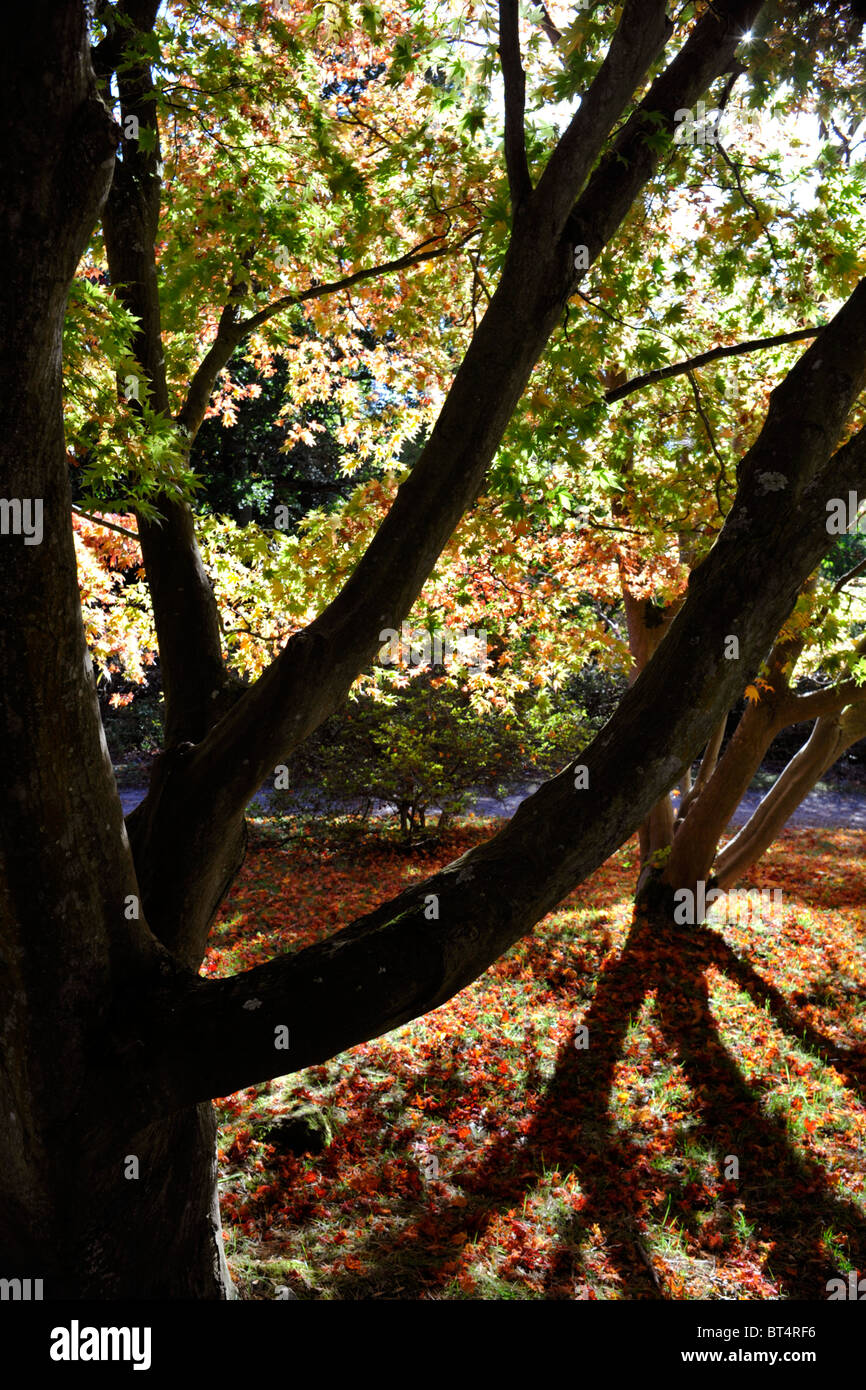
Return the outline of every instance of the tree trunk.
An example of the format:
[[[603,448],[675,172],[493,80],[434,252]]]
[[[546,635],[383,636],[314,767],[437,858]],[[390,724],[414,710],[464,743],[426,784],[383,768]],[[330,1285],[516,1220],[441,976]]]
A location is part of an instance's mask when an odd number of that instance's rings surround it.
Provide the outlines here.
[[[658,647],[680,604],[673,604],[662,610],[650,600],[637,600],[623,577],[622,584],[623,599],[633,667],[629,683],[634,682],[645,667]],[[657,802],[639,828],[640,865],[641,871],[657,851],[667,848],[672,842],[674,831],[674,810],[670,792],[666,794]]]
[[[675,831],[680,829],[692,805],[702,794],[714,773],[718,762],[719,755],[726,730],[728,717],[726,713],[720,721],[703,754],[697,776],[692,782],[689,768],[684,776],[681,791],[681,798],[677,811]]]
[[[4,1185],[0,1205],[0,1265],[6,1278],[42,1278],[45,1299],[176,1299],[221,1300],[235,1297],[223,1250],[216,1181],[215,1118],[211,1103],[180,1110],[133,1134],[107,1116],[97,1139],[70,1131],[44,1148],[39,1158],[15,1172],[3,1158]]]
[[[165,743],[168,747],[186,740],[199,741],[225,709],[225,700],[234,684],[224,670],[217,604],[196,543],[192,514],[186,505],[162,493],[155,501],[161,516],[154,522],[138,514],[138,528],[158,638],[166,713]],[[114,63],[122,121],[137,120],[141,137],[123,138],[122,157],[115,158],[113,175],[103,214],[104,241],[110,277],[117,298],[139,323],[131,345],[154,411],[170,417],[155,245],[161,204],[160,147],[153,78],[148,60],[139,56],[120,63],[120,49],[115,49],[98,74],[107,95]],[[128,42],[130,25],[142,35],[151,30],[159,5],[156,0],[144,0],[135,17],[117,30],[118,41]]]
[[[724,890],[734,885],[746,870],[760,858],[819,779],[839,758],[845,750],[866,735],[866,701],[849,706],[840,714],[823,716],[817,720],[808,741],[794,756],[742,829],[725,847],[716,860],[714,874],[719,887]]]
[[[776,710],[770,703],[748,704],[715,770],[687,808],[687,815],[678,824],[666,875],[669,881],[679,887],[693,887],[696,881],[708,878],[718,843],[781,725]]]
[[[122,1114],[122,1081],[95,1126],[85,1115],[95,1067],[110,1050],[118,999],[137,994],[150,977],[175,970],[140,919],[137,884],[105,741],[81,621],[61,411],[62,330],[69,284],[107,192],[119,131],[98,97],[88,58],[84,6],[77,0],[38,0],[25,11],[7,14],[4,40],[11,54],[0,94],[2,175],[0,319],[4,389],[0,398],[0,488],[5,498],[39,504],[40,528],[0,536],[0,668],[0,761],[5,777],[0,830],[0,1016],[3,1020],[3,1064],[0,1068],[0,1272],[5,1278],[43,1278],[45,1298],[225,1297],[228,1290],[216,1209],[214,1119],[210,1103],[180,1108],[140,1131]]]

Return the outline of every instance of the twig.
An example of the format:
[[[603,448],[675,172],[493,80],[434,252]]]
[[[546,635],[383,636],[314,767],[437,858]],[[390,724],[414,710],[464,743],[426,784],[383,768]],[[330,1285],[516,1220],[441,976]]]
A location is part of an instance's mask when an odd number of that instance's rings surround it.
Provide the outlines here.
[[[107,528],[132,539],[138,542],[140,539],[138,533],[98,517],[90,513],[84,511],[73,504],[72,511],[76,514],[84,518],[99,526]]]
[[[857,564],[837,580],[832,589],[832,593],[838,593],[850,582],[866,570],[866,557]]]
[[[606,392],[604,398],[607,403],[613,403],[648,385],[683,374],[721,358],[740,355],[814,337],[821,332],[823,324],[765,338],[749,340],[737,344],[718,346],[689,359],[650,371]]]
[[[708,418],[704,409],[698,385],[693,371],[689,371],[688,376],[692,389],[698,414],[703,424],[713,452],[719,465],[720,471],[715,480],[714,489],[719,512],[724,517],[725,513],[721,499],[720,488],[722,482],[728,487],[728,479],[723,458],[719,450]]]

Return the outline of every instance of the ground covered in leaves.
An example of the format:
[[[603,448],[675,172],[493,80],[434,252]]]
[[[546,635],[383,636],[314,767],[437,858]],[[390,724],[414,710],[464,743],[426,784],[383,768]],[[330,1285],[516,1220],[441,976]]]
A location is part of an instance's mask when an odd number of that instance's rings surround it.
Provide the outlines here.
[[[754,888],[783,890],[780,921],[743,921],[660,934],[631,921],[637,847],[630,843],[473,985],[431,1015],[309,1070],[219,1101],[221,1199],[227,1255],[242,1297],[490,1299],[826,1299],[828,1279],[866,1268],[866,891],[863,875],[866,834],[850,831],[787,831],[755,869]],[[353,842],[295,822],[259,821],[252,828],[249,856],[214,929],[205,974],[225,975],[317,941],[466,850],[490,829],[466,824],[438,845],[406,852],[383,836]],[[292,1154],[268,1139],[267,1126],[299,1106],[316,1107],[330,1142],[317,1153]]]

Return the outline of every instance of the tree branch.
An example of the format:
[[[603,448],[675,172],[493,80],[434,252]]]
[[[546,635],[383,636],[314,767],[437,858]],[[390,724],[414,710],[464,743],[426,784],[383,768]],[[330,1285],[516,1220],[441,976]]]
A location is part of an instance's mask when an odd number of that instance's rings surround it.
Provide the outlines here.
[[[741,517],[759,501],[747,485],[668,633],[604,730],[578,758],[587,773],[576,792],[573,763],[523,803],[507,826],[491,839],[320,944],[217,983],[178,974],[165,1001],[137,997],[122,1002],[120,1023],[141,1060],[123,1091],[141,1123],[159,1112],[301,1069],[430,1011],[462,989],[569,892],[631,833],[718,724],[720,712],[737,698],[744,670],[753,671],[829,538],[809,488],[780,517],[766,514],[745,528]],[[845,455],[844,484],[866,476],[866,427],[833,457],[832,476],[839,478],[839,454]],[[102,1115],[104,1094],[116,1094],[118,1076],[129,1070],[113,1061],[92,1097],[94,1125]],[[770,416],[758,444],[765,459],[776,457],[780,435],[797,425]],[[741,662],[719,662],[726,633],[734,630],[741,638]],[[851,317],[824,346],[825,353],[851,341]],[[860,707],[841,731],[848,743],[862,735]],[[851,401],[866,377],[862,364],[857,376],[844,379],[843,393]],[[816,381],[812,360],[800,361],[796,380]],[[289,1029],[289,1053],[274,1047],[278,1028]],[[866,359],[866,322],[859,333],[859,356]],[[840,364],[828,362],[828,391]],[[839,751],[835,734],[824,751]],[[863,314],[866,290],[858,295]]]
[[[378,632],[389,614],[404,617],[462,513],[476,494],[505,426],[569,294],[574,281],[573,258],[550,226],[551,202],[558,207],[564,192],[566,211],[608,132],[662,45],[669,28],[662,9],[651,26],[637,0],[628,0],[612,46],[565,137],[570,156],[557,170],[563,176],[534,191],[526,224],[514,233],[502,277],[455,378],[433,433],[358,567],[338,597],[305,633],[291,639],[275,666],[257,682],[255,700],[272,705],[279,685],[287,692],[290,671],[300,672],[325,640],[332,647],[338,626],[344,633],[330,675],[339,699],[375,651]],[[635,175],[625,159],[616,166],[616,177],[629,184],[622,198],[622,216],[659,156],[651,153],[648,164]],[[305,679],[305,697],[278,698],[278,708],[295,710],[293,737],[304,738],[309,730],[300,709],[309,705],[312,689]],[[716,60],[721,68],[729,59],[715,17],[710,22]],[[684,48],[696,42],[702,67],[709,63],[703,19]],[[240,711],[231,720],[221,731],[221,738],[242,737]],[[669,97],[675,109],[680,93],[672,91]],[[641,130],[634,137],[643,146]]]
[[[808,740],[794,756],[745,824],[721,852],[714,866],[714,879],[723,891],[732,886],[769,846],[790,817],[824,772],[835,763],[844,751],[866,734],[866,695],[861,690],[859,699],[848,707],[843,714],[824,715],[817,720]]]
[[[104,239],[113,293],[137,322],[130,349],[149,385],[151,409],[167,418],[170,414],[155,245],[161,207],[160,144],[155,85],[145,45],[159,7],[157,0],[126,0],[122,10],[129,23],[117,23],[115,32],[123,41],[124,60],[117,62],[117,87],[124,119],[135,116],[141,134],[150,131],[150,141],[124,134],[123,157],[115,160],[113,180],[103,215]],[[154,498],[160,517],[154,521],[137,512],[138,531],[156,626],[166,711],[166,742],[173,743],[201,737],[216,713],[222,692],[229,682],[223,662],[217,606],[196,542],[190,508],[167,492]]]
[[[848,702],[855,701],[864,689],[850,676],[836,681],[830,686],[804,694],[799,694],[789,691],[782,707],[786,724],[800,723],[810,719],[838,713]],[[855,643],[852,657],[859,658],[866,654],[866,634]],[[805,634],[797,646],[797,656],[805,644]],[[846,669],[850,670],[850,659],[846,664]]]
[[[194,374],[177,420],[194,437],[201,425],[219,372],[226,366],[237,346],[248,336],[285,309],[346,290],[363,281],[388,275],[452,253],[462,248],[475,233],[474,229],[455,243],[426,250],[430,243],[443,240],[441,236],[427,238],[411,251],[398,258],[357,271],[340,279],[282,296],[246,319],[239,318],[237,306],[230,302],[224,307],[213,343]]]
[[[255,331],[282,309],[342,291],[366,280],[390,274],[449,254],[462,248],[477,232],[473,229],[455,242],[442,247],[429,250],[422,249],[432,242],[443,240],[442,236],[434,236],[426,239],[411,251],[394,260],[355,272],[339,280],[326,283],[284,296],[241,322],[245,333]]]
[[[128,537],[138,542],[140,539],[138,533],[84,511],[73,504],[71,510],[77,515],[92,522],[95,525],[109,529]]]
[[[541,14],[541,26],[544,32],[552,44],[557,47],[561,44],[563,36],[553,22],[543,0],[532,0],[533,5]]]
[[[193,374],[184,402],[176,417],[178,426],[186,431],[190,442],[194,439],[204,419],[215,383],[219,374],[227,364],[243,336],[238,320],[237,306],[229,302],[222,310],[216,334],[210,348]]]
[[[577,197],[607,138],[625,109],[623,94],[627,90],[631,99],[651,66],[663,51],[674,27],[666,15],[666,0],[626,0],[618,27],[599,70],[548,161],[534,194],[538,219],[548,235],[559,236],[565,228]],[[702,27],[700,23],[678,56],[682,57]],[[657,157],[648,151],[647,177],[657,161]],[[620,166],[618,181],[622,187],[627,181]],[[625,210],[612,224],[612,232],[625,214]],[[714,50],[718,44],[718,31],[715,25]],[[674,124],[671,111],[671,133]]]
[[[698,368],[721,358],[742,355],[756,351],[816,337],[822,330],[822,325],[759,339],[750,340],[736,344],[716,347],[686,360],[657,369],[633,378],[622,385],[605,392],[604,398],[607,403],[612,404],[649,385],[683,374],[687,374]]]
[[[838,714],[857,693],[859,688],[852,679],[800,695],[791,692],[784,705],[786,724],[791,725]]]
[[[186,958],[200,960],[211,914],[203,910],[200,888],[203,865],[212,865],[215,884],[227,836],[242,822],[244,806],[271,771],[337,706],[378,649],[380,630],[404,619],[452,532],[478,492],[519,397],[576,284],[571,235],[589,245],[592,259],[615,231],[659,162],[658,111],[662,106],[671,143],[676,109],[695,100],[730,62],[743,28],[760,9],[760,0],[718,0],[700,19],[666,72],[658,79],[581,196],[566,239],[563,233],[576,185],[539,184],[512,237],[499,283],[457,372],[432,434],[367,550],[339,595],[307,629],[293,636],[261,678],[240,697],[163,786],[158,805],[149,797],[128,820],[151,822],[143,903],[162,940]],[[579,185],[653,60],[669,27],[660,12],[650,27],[641,8],[629,2],[607,56],[578,113],[584,139],[580,159],[573,150],[560,169]],[[707,693],[702,693],[696,717],[703,717]],[[750,599],[765,586],[755,578]],[[187,896],[175,886],[189,879]],[[669,703],[669,691],[659,694],[659,704]],[[687,758],[679,756],[671,781]],[[729,695],[732,704],[743,685]],[[634,766],[645,759],[636,751]]]
[[[810,348],[778,389],[765,424],[747,459],[734,505],[713,551],[691,576],[685,602],[657,650],[601,733],[578,757],[585,774],[577,790],[573,763],[521,804],[513,818],[496,836],[323,943],[223,981],[208,983],[179,972],[164,998],[139,996],[123,1001],[118,1022],[140,1060],[134,1069],[111,1063],[89,1102],[101,1118],[103,1097],[126,1075],[125,1097],[143,1123],[156,1111],[227,1092],[310,1065],[438,1006],[470,982],[623,842],[709,737],[765,653],[818,560],[831,543],[820,501],[823,487],[854,484],[866,477],[866,426],[830,458],[826,437],[811,425],[812,412],[837,433],[866,381],[866,285],[864,280],[822,336],[820,355]],[[196,805],[222,796],[220,762],[207,747],[185,758],[197,783]],[[780,511],[775,491],[767,498],[760,484],[763,472],[791,453],[790,495]],[[722,656],[729,633],[739,636],[740,659],[726,662]],[[280,1027],[289,1029],[289,1055],[276,1051],[275,1040]],[[860,727],[850,720],[844,736],[856,736]]]
[[[677,809],[675,828],[678,832],[692,805],[700,796],[708,784],[715,770],[727,725],[728,712],[725,712],[704,751],[698,773],[693,784],[683,796]]]
[[[845,587],[849,583],[866,571],[866,558],[864,558],[848,571],[839,578],[833,586],[832,593],[840,593]]]
[[[90,52],[94,70],[101,83],[105,84],[116,70],[128,41],[129,24],[142,32],[149,32],[153,27],[162,0],[117,0],[117,4],[100,6],[100,17],[106,25],[107,34]]]
[[[715,78],[728,69],[744,32],[749,29],[761,10],[765,0],[714,0],[697,22],[689,38],[652,86],[612,143],[574,207],[568,223],[572,245],[586,245],[590,265],[627,214],[635,196],[660,163],[659,135],[666,134],[672,147],[676,127],[675,112],[685,107],[693,107]],[[635,22],[641,24],[641,14],[636,15]]]
[[[525,106],[525,74],[521,60],[519,36],[519,9],[517,0],[499,0],[499,49],[504,88],[505,121],[504,136],[505,156],[513,213],[515,218],[533,192],[526,151],[524,118]]]

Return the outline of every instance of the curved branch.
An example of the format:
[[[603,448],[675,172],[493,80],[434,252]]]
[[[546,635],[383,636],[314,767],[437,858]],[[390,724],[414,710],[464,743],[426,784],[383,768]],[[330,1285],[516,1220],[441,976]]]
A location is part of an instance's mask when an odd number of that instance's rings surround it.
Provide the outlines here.
[[[683,796],[678,806],[675,829],[678,831],[686,817],[691,806],[700,796],[708,784],[715,770],[727,725],[728,714],[725,712],[704,751],[698,773],[693,784]]]
[[[179,973],[164,1000],[125,1000],[122,1021],[140,1060],[123,1092],[143,1123],[156,1107],[176,1107],[307,1066],[435,1008],[471,981],[606,858],[636,827],[717,725],[721,712],[738,697],[744,671],[754,671],[829,539],[822,512],[806,484],[809,478],[843,480],[866,477],[866,428],[820,469],[821,444],[788,409],[781,419],[773,410],[751,454],[736,503],[711,554],[693,574],[686,599],[663,641],[602,732],[579,757],[586,774],[576,789],[574,763],[525,800],[503,831],[323,943],[223,981],[209,983]],[[837,429],[866,380],[866,280],[828,330],[817,371],[811,349],[793,371],[789,401],[812,408],[802,377],[818,395],[817,407]],[[800,493],[783,512],[761,500],[759,465],[778,459],[781,440],[792,431],[810,444],[798,460]],[[219,762],[192,750],[184,760],[199,780],[197,804],[221,797]],[[727,632],[740,636],[740,662],[719,660]],[[116,1068],[93,1093],[96,1115],[106,1088],[118,1091]],[[276,1050],[280,1028],[289,1029],[289,1054]],[[852,717],[843,733],[849,740],[862,731]]]
[[[194,437],[201,425],[219,372],[226,366],[237,346],[248,336],[285,309],[346,290],[363,281],[388,275],[452,253],[462,248],[475,233],[474,229],[456,242],[427,250],[431,243],[443,240],[441,236],[430,237],[401,257],[360,270],[342,278],[283,296],[245,319],[239,318],[237,305],[230,301],[223,309],[215,338],[208,352],[193,375],[184,403],[177,416],[177,423],[188,431],[190,438]]]
[[[544,2],[544,0],[532,0],[533,7],[541,12],[540,24],[542,29],[553,46],[558,48],[562,41],[563,35],[553,22]]]
[[[850,676],[827,687],[804,694],[789,692],[779,708],[787,724],[798,723],[823,716],[837,713],[850,702],[856,702],[863,688]],[[866,652],[866,635],[854,645],[853,657],[862,657]],[[796,643],[795,650],[799,653],[805,645],[805,636]],[[845,666],[850,671],[850,657]]]
[[[243,336],[238,324],[237,306],[230,303],[223,308],[214,341],[193,375],[183,404],[176,418],[178,426],[186,431],[190,442],[194,439],[203,422],[218,375],[227,364]]]
[[[137,532],[132,531],[117,524],[108,521],[83,510],[73,504],[71,508],[73,513],[89,521],[98,526],[110,529],[139,543],[140,538]]]
[[[817,720],[808,740],[794,756],[743,827],[725,847],[715,861],[714,878],[724,892],[762,855],[825,771],[834,764],[845,750],[866,734],[866,696],[862,695],[858,703],[848,706],[843,715],[823,716]]]
[[[858,688],[853,679],[801,695],[792,692],[784,702],[783,709],[786,724],[790,725],[837,714],[857,693]]]
[[[845,586],[866,571],[866,557],[858,563],[840,577],[833,586],[832,593],[840,593]]]
[[[695,369],[722,358],[742,355],[769,348],[816,337],[822,330],[822,325],[757,339],[749,340],[736,344],[715,347],[686,360],[657,369],[633,378],[623,384],[604,393],[604,399],[608,404],[616,402],[641,389],[660,381],[691,372]]]
[[[216,883],[226,840],[242,822],[244,807],[268,775],[337,705],[380,646],[379,631],[404,619],[452,532],[482,486],[485,473],[533,369],[577,284],[572,241],[587,243],[592,260],[617,229],[660,159],[659,110],[672,142],[677,108],[696,100],[731,61],[743,27],[760,11],[760,0],[719,0],[700,17],[689,37],[618,137],[575,206],[573,198],[662,47],[669,25],[655,5],[650,26],[644,8],[629,0],[607,55],[572,124],[568,154],[556,167],[555,154],[514,232],[498,287],[458,370],[431,436],[369,547],[339,595],[306,630],[293,636],[271,666],[231,707],[167,779],[157,803],[149,796],[135,814],[147,835],[147,884],[142,886],[146,914],[162,940],[185,958],[200,959],[209,917],[201,907],[200,884],[205,865]],[[803,432],[814,467],[846,399],[848,376],[860,357],[849,350],[842,364],[827,354],[837,386],[832,405],[824,409],[823,374],[812,379],[809,399],[823,418],[823,430]],[[663,793],[711,733],[715,680],[695,698],[696,746],[679,751],[672,772],[666,752]],[[635,747],[622,767],[645,763],[645,749]],[[729,599],[746,572],[736,557]],[[752,575],[749,600],[768,586]],[[806,527],[789,557],[792,561],[812,532]],[[609,827],[615,813],[612,803],[601,817]],[[842,312],[842,325],[856,315],[849,305]],[[669,691],[659,692],[658,705],[670,704]],[[634,802],[630,794],[624,808],[628,817]],[[741,687],[726,692],[730,704]]]
[[[474,227],[458,240],[444,246],[428,250],[422,249],[444,239],[444,234],[427,238],[416,247],[399,258],[357,271],[336,281],[323,283],[282,297],[241,322],[245,334],[255,331],[283,309],[348,289],[361,282],[393,273],[452,253],[460,249],[478,232]]]

